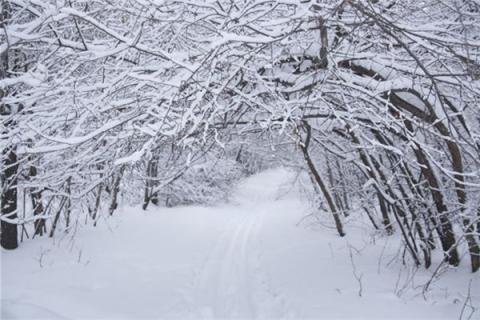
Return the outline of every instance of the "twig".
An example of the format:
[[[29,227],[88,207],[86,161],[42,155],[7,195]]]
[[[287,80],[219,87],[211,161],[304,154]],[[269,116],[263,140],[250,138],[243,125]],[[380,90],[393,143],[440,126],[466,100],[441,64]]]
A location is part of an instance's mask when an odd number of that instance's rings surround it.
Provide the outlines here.
[[[352,266],[353,270],[353,274],[359,285],[359,289],[358,293],[359,297],[362,297],[363,291],[363,286],[362,281],[363,273],[362,273],[359,275],[358,275],[355,264],[352,251],[352,248],[349,244],[349,251],[350,259]]]
[[[467,296],[462,307],[461,314],[460,312],[459,320],[463,320],[464,319],[464,315],[466,311],[467,306],[470,307],[471,311],[471,312],[466,319],[468,320],[472,319],[472,318],[474,314],[477,310],[472,304],[471,293],[471,288],[472,280],[470,280],[469,283],[467,292]]]

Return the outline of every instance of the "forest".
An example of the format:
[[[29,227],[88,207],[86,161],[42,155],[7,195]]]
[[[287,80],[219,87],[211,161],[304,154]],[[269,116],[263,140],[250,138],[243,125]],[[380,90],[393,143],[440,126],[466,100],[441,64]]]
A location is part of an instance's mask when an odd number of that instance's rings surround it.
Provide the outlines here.
[[[32,248],[76,238],[99,237],[106,226],[125,215],[125,237],[118,241],[137,248],[150,241],[139,233],[159,221],[141,215],[199,208],[215,208],[236,199],[242,203],[272,192],[278,180],[296,190],[299,201],[291,208],[298,216],[289,224],[318,233],[328,233],[334,242],[359,244],[357,226],[378,241],[396,243],[392,253],[400,269],[429,275],[419,290],[427,293],[439,277],[469,279],[468,296],[454,308],[461,320],[480,316],[480,233],[480,2],[476,0],[17,0],[0,0],[0,113],[2,292],[4,297],[22,274],[15,270],[24,257],[31,259]],[[288,314],[262,314],[252,306],[257,300],[253,294],[244,305],[222,303],[193,318],[284,318]],[[345,267],[354,273],[355,298],[360,298],[369,280],[363,279],[354,260],[356,253],[349,247]],[[254,268],[240,270],[242,293],[256,290],[242,286],[242,282],[256,282]],[[250,233],[264,234],[252,219],[247,221]],[[362,258],[376,266],[380,253],[376,252]],[[271,213],[264,223],[270,227],[282,220]],[[208,223],[194,215],[178,223]],[[240,201],[233,194],[252,188]],[[336,318],[312,312],[310,318]],[[229,289],[220,287],[215,294],[226,295]],[[16,308],[4,301],[6,312]],[[468,290],[463,281],[458,290]],[[238,259],[234,254],[221,259]],[[137,212],[130,217],[124,210]],[[164,313],[153,317],[172,317]],[[140,317],[135,312],[126,318]],[[70,318],[88,317],[72,314]],[[99,239],[94,246],[103,247]]]

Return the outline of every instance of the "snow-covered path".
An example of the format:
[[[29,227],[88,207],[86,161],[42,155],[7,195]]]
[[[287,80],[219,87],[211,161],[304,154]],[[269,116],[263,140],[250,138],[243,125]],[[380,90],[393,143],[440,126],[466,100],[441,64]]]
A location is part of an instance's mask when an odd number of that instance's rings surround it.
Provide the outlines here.
[[[413,279],[413,270],[402,268],[400,259],[395,259],[400,247],[397,241],[369,234],[357,223],[347,227],[348,237],[340,239],[330,227],[307,228],[304,224],[296,225],[309,211],[297,188],[291,188],[295,175],[283,169],[268,171],[245,180],[238,186],[229,203],[215,207],[158,208],[145,212],[135,208],[127,208],[95,228],[82,228],[73,239],[69,236],[61,241],[46,239],[24,242],[21,249],[13,252],[2,251],[2,318],[39,319],[80,319],[85,318],[108,319],[216,318],[271,319],[285,318],[346,319],[456,319],[461,312],[469,281],[474,304],[480,300],[480,281],[463,270],[453,271],[434,284],[426,299],[411,288],[418,286],[429,279],[429,272],[417,271]]]
[[[260,258],[259,232],[262,228],[265,216],[271,208],[271,203],[277,200],[279,185],[286,181],[279,181],[277,172],[271,172],[266,174],[252,178],[241,184],[232,200],[235,205],[228,210],[236,212],[231,220],[225,225],[225,229],[218,238],[201,269],[193,290],[199,317],[217,318],[239,317],[243,318],[274,317],[280,317],[285,314],[285,308],[279,301],[267,282],[261,269]],[[286,175],[279,178],[290,177]]]

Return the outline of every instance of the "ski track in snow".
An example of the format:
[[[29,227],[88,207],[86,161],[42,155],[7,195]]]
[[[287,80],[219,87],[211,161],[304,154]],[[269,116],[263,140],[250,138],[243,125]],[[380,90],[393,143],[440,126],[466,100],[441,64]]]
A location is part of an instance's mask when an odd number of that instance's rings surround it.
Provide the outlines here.
[[[259,244],[258,234],[261,230],[264,218],[268,210],[268,204],[276,199],[271,199],[277,192],[276,188],[268,191],[266,196],[259,197],[258,193],[247,192],[252,186],[248,184],[243,186],[246,194],[242,194],[242,189],[236,200],[238,207],[234,208],[235,215],[227,226],[211,251],[194,281],[193,290],[194,299],[189,299],[193,303],[196,310],[192,316],[203,318],[217,318],[238,317],[251,319],[256,318],[267,318],[284,316],[287,312],[284,302],[268,281],[261,267],[261,248]],[[266,202],[266,207],[259,204]],[[251,183],[259,183],[255,181]]]
[[[250,245],[252,238],[252,230],[257,219],[253,214],[234,221],[217,243],[208,258],[201,272],[194,290],[200,310],[202,316],[206,316],[225,317],[229,315],[238,316],[251,317],[256,314],[256,307],[253,302],[251,297],[252,287],[252,280],[251,276],[253,272],[249,257],[253,252],[246,252],[252,249]]]

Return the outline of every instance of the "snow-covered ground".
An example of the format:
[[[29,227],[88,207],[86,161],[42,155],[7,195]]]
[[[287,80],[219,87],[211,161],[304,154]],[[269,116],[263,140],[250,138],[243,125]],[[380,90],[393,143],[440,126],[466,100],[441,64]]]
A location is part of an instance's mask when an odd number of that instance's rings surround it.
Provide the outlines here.
[[[216,318],[275,319],[279,318],[352,319],[458,319],[462,311],[466,320],[471,313],[471,304],[480,307],[480,278],[469,273],[467,263],[456,270],[450,270],[431,285],[428,293],[422,294],[422,285],[429,280],[436,265],[429,271],[403,267],[401,262],[402,250],[398,238],[375,235],[356,220],[346,225],[347,237],[339,238],[331,227],[328,215],[321,219],[326,225],[311,226],[303,217],[310,212],[307,202],[300,195],[299,188],[291,188],[296,175],[284,169],[275,169],[253,176],[240,183],[229,203],[213,207],[155,208],[145,212],[137,208],[125,208],[95,228],[85,227],[78,230],[75,237],[67,236],[62,240],[43,239],[23,242],[21,248],[13,252],[2,251],[2,274],[1,295],[2,319],[67,319]],[[478,311],[471,319],[480,319]],[[471,299],[467,299],[469,286]]]

